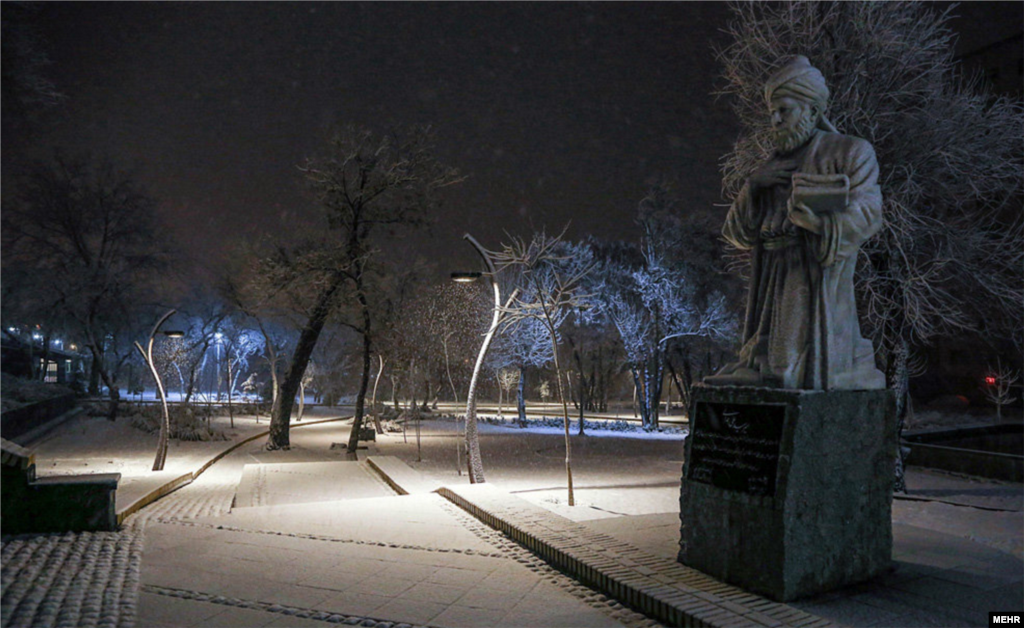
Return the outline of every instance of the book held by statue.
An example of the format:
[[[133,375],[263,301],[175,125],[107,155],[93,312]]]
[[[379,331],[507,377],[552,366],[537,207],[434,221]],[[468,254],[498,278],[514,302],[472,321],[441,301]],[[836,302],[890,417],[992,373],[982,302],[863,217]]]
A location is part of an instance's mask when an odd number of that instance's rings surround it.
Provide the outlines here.
[[[849,198],[849,178],[846,174],[828,175],[818,175],[798,172],[792,175],[792,200],[794,204],[802,203],[816,213],[827,213],[841,211],[846,208]]]

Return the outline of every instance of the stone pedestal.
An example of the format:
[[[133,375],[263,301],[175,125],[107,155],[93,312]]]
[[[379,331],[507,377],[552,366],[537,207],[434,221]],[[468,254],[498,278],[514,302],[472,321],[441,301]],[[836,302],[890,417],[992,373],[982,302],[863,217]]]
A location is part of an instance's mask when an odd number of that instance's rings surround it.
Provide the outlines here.
[[[697,386],[694,393],[680,498],[681,533],[679,561],[724,581],[782,602],[870,579],[890,565],[892,544],[891,511],[895,453],[895,403],[891,391],[810,391],[739,387]]]

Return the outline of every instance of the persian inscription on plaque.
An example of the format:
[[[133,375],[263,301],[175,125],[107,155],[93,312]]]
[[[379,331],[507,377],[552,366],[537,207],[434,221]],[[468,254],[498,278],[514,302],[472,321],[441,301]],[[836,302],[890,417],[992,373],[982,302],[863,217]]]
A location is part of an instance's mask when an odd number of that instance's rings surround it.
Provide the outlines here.
[[[687,478],[692,481],[710,484],[723,489],[765,496],[774,496],[781,437],[786,409],[784,405],[758,405],[697,402],[691,428],[690,456]]]

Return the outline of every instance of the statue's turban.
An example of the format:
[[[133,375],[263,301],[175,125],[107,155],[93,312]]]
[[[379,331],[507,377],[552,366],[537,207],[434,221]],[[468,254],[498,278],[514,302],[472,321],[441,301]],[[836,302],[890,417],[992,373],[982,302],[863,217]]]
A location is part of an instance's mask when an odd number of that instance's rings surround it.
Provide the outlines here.
[[[829,96],[829,91],[823,75],[818,69],[811,65],[808,59],[803,56],[795,56],[790,58],[770,77],[765,86],[765,99],[770,104],[773,97],[789,96],[801,100],[817,104],[824,108]]]

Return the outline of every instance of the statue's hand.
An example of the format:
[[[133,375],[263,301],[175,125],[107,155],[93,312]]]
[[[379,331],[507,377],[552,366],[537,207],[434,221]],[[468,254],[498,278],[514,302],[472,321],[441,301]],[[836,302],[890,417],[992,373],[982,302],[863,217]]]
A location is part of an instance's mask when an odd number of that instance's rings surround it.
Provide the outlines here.
[[[816,234],[820,234],[823,226],[823,221],[821,217],[816,214],[806,205],[802,203],[793,203],[792,198],[787,202],[788,216],[789,220],[795,225]]]
[[[791,180],[793,174],[799,165],[796,160],[788,159],[772,159],[761,165],[748,179],[748,183],[751,188],[766,188],[771,186],[788,184]]]

